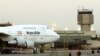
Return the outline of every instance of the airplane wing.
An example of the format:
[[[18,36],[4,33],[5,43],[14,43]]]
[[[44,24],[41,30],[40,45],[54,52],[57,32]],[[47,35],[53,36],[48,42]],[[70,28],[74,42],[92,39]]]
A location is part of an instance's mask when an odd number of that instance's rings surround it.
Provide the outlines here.
[[[0,33],[0,36],[11,36],[5,33]]]

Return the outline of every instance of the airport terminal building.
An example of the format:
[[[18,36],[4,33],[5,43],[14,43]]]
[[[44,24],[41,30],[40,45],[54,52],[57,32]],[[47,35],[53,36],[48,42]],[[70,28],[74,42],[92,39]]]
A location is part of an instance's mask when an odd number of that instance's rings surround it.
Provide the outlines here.
[[[57,41],[54,43],[55,47],[55,48],[59,48],[66,47],[67,48],[68,47],[70,49],[88,49],[98,47],[99,49],[100,45],[99,44],[100,42],[97,40],[99,40],[99,36],[97,35],[95,30],[91,30],[91,26],[94,22],[93,14],[92,10],[86,9],[81,9],[83,10],[78,10],[77,17],[77,24],[80,25],[81,30],[79,31],[76,30],[76,31],[71,30],[73,31],[65,30],[55,30],[55,32],[57,32],[60,36],[61,38]],[[98,43],[97,45],[93,45],[96,43]]]

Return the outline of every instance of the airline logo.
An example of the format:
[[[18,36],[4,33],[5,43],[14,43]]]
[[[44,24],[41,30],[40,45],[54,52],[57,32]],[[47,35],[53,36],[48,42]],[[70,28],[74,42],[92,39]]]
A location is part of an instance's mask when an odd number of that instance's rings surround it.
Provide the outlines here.
[[[40,34],[40,32],[38,31],[26,31],[26,33],[31,35],[34,34],[32,35],[36,34]]]

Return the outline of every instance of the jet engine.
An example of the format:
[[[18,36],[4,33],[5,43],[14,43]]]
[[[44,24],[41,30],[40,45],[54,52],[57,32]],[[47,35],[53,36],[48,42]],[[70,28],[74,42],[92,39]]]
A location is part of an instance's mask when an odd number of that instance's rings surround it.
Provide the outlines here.
[[[27,49],[28,48],[33,48],[34,46],[34,45],[33,41],[25,41]]]
[[[7,44],[16,45],[20,47],[33,48],[34,46],[34,42],[32,41],[26,40],[22,38],[17,38],[15,39],[7,42],[9,43]]]

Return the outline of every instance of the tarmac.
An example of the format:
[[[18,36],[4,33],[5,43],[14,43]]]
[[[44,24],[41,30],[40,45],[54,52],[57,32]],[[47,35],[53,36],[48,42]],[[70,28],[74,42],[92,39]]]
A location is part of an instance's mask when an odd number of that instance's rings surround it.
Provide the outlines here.
[[[100,52],[99,52],[96,50],[66,50],[68,51],[64,50],[57,50],[59,49],[55,50],[47,51],[44,53],[40,53],[36,54],[30,53],[23,53],[17,54],[19,53],[15,54],[0,54],[0,56],[79,56],[79,55],[78,55],[80,51],[80,55],[81,56],[95,56],[93,55],[98,56],[100,56]]]

